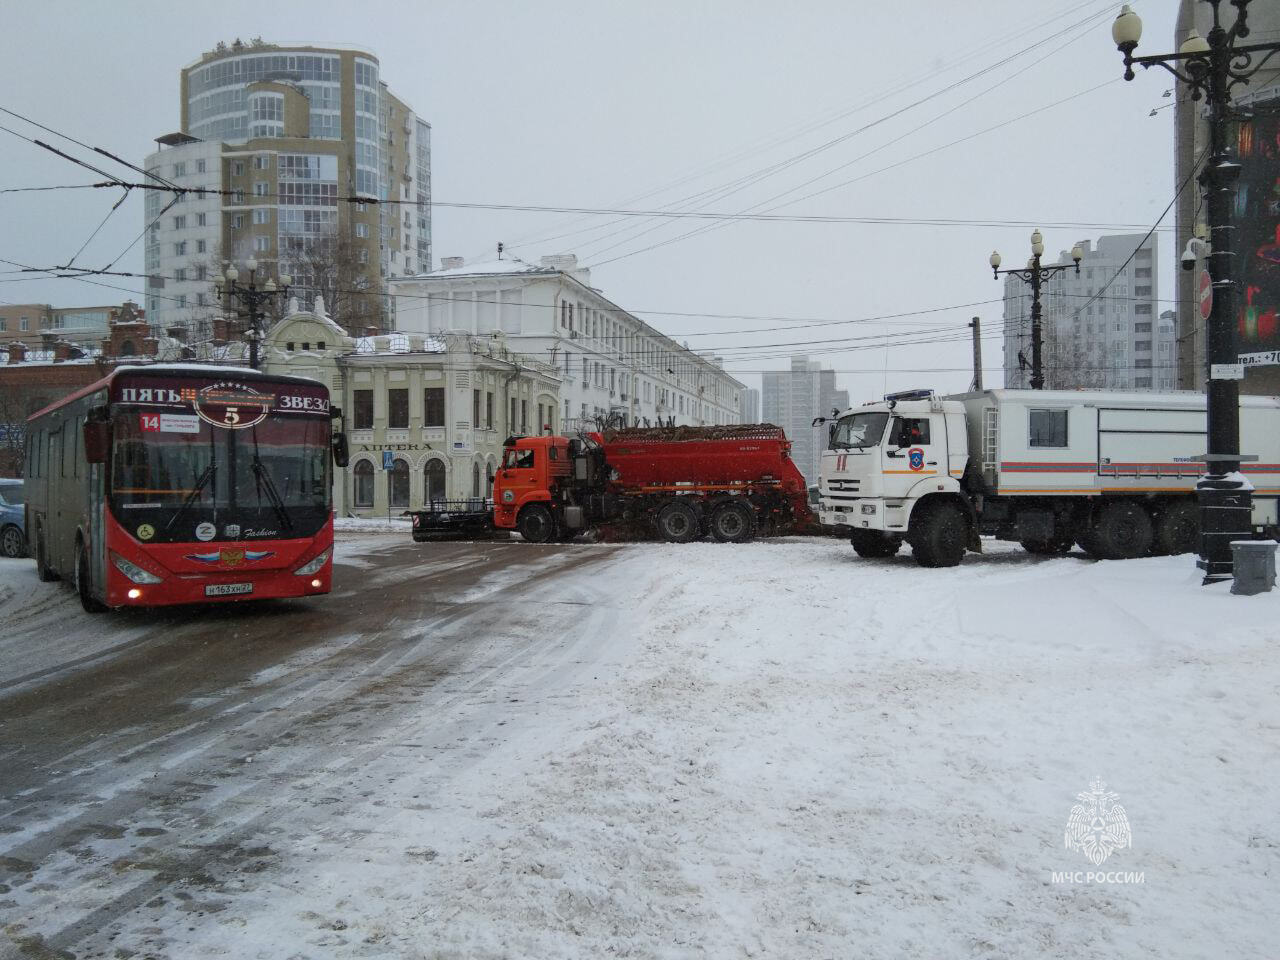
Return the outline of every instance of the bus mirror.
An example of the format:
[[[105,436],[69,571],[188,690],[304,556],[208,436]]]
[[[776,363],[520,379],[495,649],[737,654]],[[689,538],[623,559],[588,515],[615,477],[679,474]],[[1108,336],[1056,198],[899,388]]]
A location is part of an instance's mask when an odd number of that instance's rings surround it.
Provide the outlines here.
[[[342,413],[342,409],[340,407],[332,406],[330,408],[330,413],[331,419],[341,419],[343,414]]]
[[[340,468],[347,468],[349,461],[349,448],[346,435],[342,433],[337,433],[332,436],[331,446],[334,464]]]
[[[83,438],[86,461],[91,464],[100,464],[106,462],[110,444],[110,424],[102,421],[86,420],[83,425]]]

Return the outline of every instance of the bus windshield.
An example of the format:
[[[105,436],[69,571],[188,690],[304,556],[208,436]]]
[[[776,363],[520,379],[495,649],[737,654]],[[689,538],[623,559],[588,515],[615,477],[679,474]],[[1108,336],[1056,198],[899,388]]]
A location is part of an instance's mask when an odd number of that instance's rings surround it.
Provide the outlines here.
[[[881,442],[889,416],[888,412],[862,412],[843,416],[837,421],[830,440],[830,449],[863,449],[876,446]]]
[[[110,501],[114,516],[132,533],[144,523],[152,541],[164,542],[312,536],[326,520],[329,512],[329,418],[274,414],[245,429],[220,428],[194,416],[160,421],[162,415],[127,407],[117,409],[113,418],[113,453],[109,483]]]

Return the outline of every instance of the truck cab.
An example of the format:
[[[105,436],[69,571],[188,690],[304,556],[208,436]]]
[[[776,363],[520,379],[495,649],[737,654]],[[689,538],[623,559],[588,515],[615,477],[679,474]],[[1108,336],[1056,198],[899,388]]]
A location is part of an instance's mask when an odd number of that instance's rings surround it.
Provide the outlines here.
[[[521,511],[526,505],[551,502],[561,479],[569,476],[572,469],[569,438],[545,435],[508,438],[504,447],[504,456],[493,485],[494,514],[495,526],[506,529],[516,529]]]
[[[849,535],[859,553],[875,556],[892,556],[904,541],[910,542],[919,559],[927,565],[952,565],[927,561],[959,559],[953,539],[963,533],[960,554],[971,538],[968,531],[972,510],[961,486],[968,460],[968,440],[963,403],[941,399],[926,390],[887,395],[882,401],[847,410],[828,423],[828,440],[821,459],[819,522]],[[930,558],[927,529],[940,523],[943,528],[942,556]]]

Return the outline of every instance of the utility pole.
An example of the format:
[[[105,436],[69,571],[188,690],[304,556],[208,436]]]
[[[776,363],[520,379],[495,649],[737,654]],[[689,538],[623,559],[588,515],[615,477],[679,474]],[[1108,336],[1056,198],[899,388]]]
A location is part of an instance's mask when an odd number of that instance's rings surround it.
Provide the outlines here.
[[[979,392],[983,391],[981,345],[980,318],[975,316],[969,325],[973,332],[972,338],[973,342],[973,367],[974,371],[973,384],[973,390]]]

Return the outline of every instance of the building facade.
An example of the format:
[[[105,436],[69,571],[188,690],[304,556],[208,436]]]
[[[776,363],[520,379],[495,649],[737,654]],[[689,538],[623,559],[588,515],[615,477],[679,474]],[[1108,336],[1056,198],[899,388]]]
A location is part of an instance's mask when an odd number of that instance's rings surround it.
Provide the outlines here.
[[[218,312],[211,279],[222,262],[256,259],[267,276],[288,273],[305,302],[320,294],[354,328],[395,329],[394,305],[385,295],[387,278],[428,270],[431,262],[430,126],[387,88],[376,57],[364,51],[238,42],[212,51],[181,71],[181,129],[157,139],[158,149],[147,158],[147,171],[183,187],[207,189],[216,193],[173,196],[162,191],[149,191],[146,204],[147,311],[157,328],[185,324],[198,329]],[[379,202],[348,202],[342,198],[363,197]]]
[[[48,304],[0,304],[0,343],[20,342],[31,350],[51,350],[54,342],[64,340],[80,346],[97,346],[109,333],[110,326],[126,309],[136,316],[141,313],[136,303],[129,301],[123,304],[76,307],[58,307]]]
[[[837,389],[834,371],[822,368],[820,363],[801,356],[792,356],[790,370],[763,373],[761,398],[761,420],[781,426],[792,443],[792,459],[811,485],[818,482],[824,433],[821,426],[813,426],[815,418],[831,416],[832,412],[849,408],[848,391]]]
[[[343,416],[334,422],[347,436],[351,453],[347,469],[335,469],[334,508],[339,516],[394,517],[437,501],[482,500],[488,497],[507,436],[540,432],[538,423],[559,431],[558,400],[561,383],[554,368],[514,353],[501,338],[451,334],[435,337],[401,333],[354,338],[326,314],[322,300],[312,311],[302,312],[293,304],[288,316],[274,326],[264,341],[264,370],[309,377],[324,383]]]
[[[744,388],[739,394],[739,419],[741,423],[749,424],[761,422],[760,409],[760,391],[754,388]]]
[[[1232,90],[1236,118],[1227,144],[1240,166],[1234,209],[1233,268],[1237,291],[1240,353],[1267,353],[1280,350],[1280,262],[1276,252],[1280,235],[1280,203],[1273,186],[1280,178],[1280,155],[1274,146],[1280,139],[1280,58],[1274,58],[1245,84]],[[1205,217],[1202,187],[1196,182],[1208,143],[1205,99],[1192,100],[1187,85],[1176,83],[1175,183],[1193,180],[1177,199],[1174,255],[1180,257],[1189,239],[1201,234]],[[1198,276],[1206,261],[1200,260],[1193,271],[1177,271],[1179,388],[1203,390],[1206,382],[1205,325],[1199,314]],[[1248,7],[1249,36],[1237,43],[1280,42],[1280,4],[1255,2]],[[1211,26],[1211,6],[1198,0],[1181,0],[1171,48],[1175,51],[1193,28],[1206,37]],[[1280,396],[1280,365],[1273,363],[1246,367],[1241,393]],[[1219,14],[1229,26],[1236,11],[1224,4]]]
[[[634,426],[674,422],[683,426],[739,423],[743,384],[724,371],[720,358],[696,353],[611,302],[590,285],[589,270],[578,266],[574,255],[545,256],[537,266],[513,258],[467,265],[461,258],[446,258],[441,271],[391,282],[400,331],[434,336],[453,331],[472,336],[502,338],[514,352],[540,360],[560,372],[558,431],[592,428],[605,421]]]
[[[1177,340],[1171,331],[1158,322],[1159,244],[1155,232],[1148,239],[1141,235],[1116,235],[1078,242],[1084,254],[1078,278],[1071,268],[1042,284],[1042,359],[1047,389],[1177,390]],[[1016,277],[1004,277],[1004,385],[1011,388],[1029,388],[1032,374],[1031,287]],[[1056,263],[1072,263],[1065,251]]]

